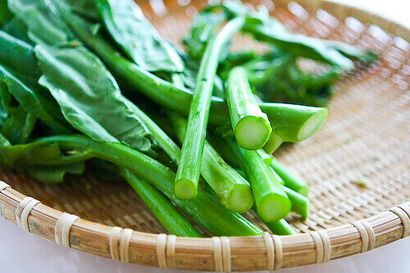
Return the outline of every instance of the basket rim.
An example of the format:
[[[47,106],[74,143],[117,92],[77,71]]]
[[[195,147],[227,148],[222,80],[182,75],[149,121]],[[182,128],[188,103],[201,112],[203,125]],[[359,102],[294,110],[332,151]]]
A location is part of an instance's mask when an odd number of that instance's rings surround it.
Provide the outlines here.
[[[266,233],[262,236],[242,237],[187,238],[164,234],[154,234],[113,227],[81,219],[35,201],[0,181],[0,214],[6,219],[18,225],[27,231],[62,245],[100,256],[137,264],[160,267],[160,268],[226,272],[237,271],[270,270],[319,263],[364,252],[382,246],[410,235],[410,201],[368,218],[332,228],[289,236],[277,236]],[[402,25],[377,14],[332,0],[276,0],[275,5],[287,5],[292,2],[300,3],[305,9],[313,12],[322,8],[340,20],[352,15],[365,24],[374,24],[391,34],[410,42],[410,29]],[[248,258],[254,262],[244,263],[239,260]]]

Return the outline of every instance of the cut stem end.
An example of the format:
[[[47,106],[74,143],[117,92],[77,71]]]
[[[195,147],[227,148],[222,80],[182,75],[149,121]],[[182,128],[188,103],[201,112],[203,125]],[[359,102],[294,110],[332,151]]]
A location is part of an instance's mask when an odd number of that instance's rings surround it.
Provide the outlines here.
[[[248,211],[253,205],[253,195],[251,190],[249,186],[245,185],[239,185],[235,187],[235,188],[231,190],[227,199],[226,206],[229,209],[236,212],[242,213]]]
[[[263,147],[268,140],[272,131],[270,124],[268,120],[262,117],[258,116],[247,116],[239,120],[235,128],[235,136],[240,146],[246,149],[253,150],[259,149]]]
[[[308,138],[316,133],[323,125],[328,115],[328,110],[325,108],[323,108],[319,111],[318,111],[309,118],[303,125],[299,131],[298,136],[298,141],[302,141]]]
[[[195,198],[197,194],[198,190],[197,186],[193,181],[186,179],[181,179],[176,181],[175,180],[174,189],[174,193],[177,198],[183,200],[187,200]]]
[[[259,202],[259,206],[257,206],[257,210],[260,217],[264,222],[273,222],[283,218],[287,216],[291,209],[291,203],[289,199],[285,196],[275,193],[271,193],[266,196]]]

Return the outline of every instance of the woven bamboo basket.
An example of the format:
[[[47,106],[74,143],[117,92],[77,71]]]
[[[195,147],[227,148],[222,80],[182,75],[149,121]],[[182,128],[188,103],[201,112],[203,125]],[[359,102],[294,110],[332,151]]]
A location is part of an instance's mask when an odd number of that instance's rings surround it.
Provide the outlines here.
[[[410,143],[408,139],[410,132],[410,45],[410,30],[391,21],[358,9],[329,1],[303,1],[295,2],[262,0],[251,4],[263,4],[290,29],[309,35],[345,41],[363,48],[371,48],[381,54],[380,61],[366,68],[361,68],[345,77],[336,87],[336,93],[330,104],[330,117],[323,129],[313,138],[301,143],[284,147],[277,154],[281,161],[311,184],[312,214],[305,222],[292,215],[288,220],[299,233],[292,236],[275,236],[250,213],[246,216],[267,231],[263,237],[248,237],[183,238],[165,234],[165,231],[126,183],[112,183],[97,181],[92,174],[72,178],[62,186],[46,186],[6,169],[1,170],[0,178],[6,182],[0,183],[0,215],[17,224],[25,230],[68,247],[124,262],[158,267],[206,271],[245,271],[268,270],[319,263],[371,250],[410,235]],[[192,1],[187,0],[169,1],[155,0],[145,1],[139,3],[163,35],[177,42],[188,29],[191,17],[206,1]],[[368,188],[359,187],[354,182],[364,177],[368,182]],[[250,46],[246,41],[241,46]]]

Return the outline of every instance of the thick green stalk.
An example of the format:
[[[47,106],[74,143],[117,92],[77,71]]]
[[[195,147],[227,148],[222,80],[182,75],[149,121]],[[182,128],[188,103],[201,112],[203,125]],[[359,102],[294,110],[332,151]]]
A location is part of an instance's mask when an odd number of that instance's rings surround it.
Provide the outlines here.
[[[283,188],[292,204],[292,211],[298,214],[304,219],[305,219],[309,216],[310,208],[309,201],[307,197],[291,189],[284,186]]]
[[[153,186],[147,182],[138,178],[138,177],[126,169],[122,169],[121,174],[128,183],[140,197],[155,216],[170,234],[186,237],[201,237],[201,233],[171,204],[167,197],[160,192]]]
[[[257,213],[264,222],[271,222],[276,221],[286,216],[291,211],[291,202],[284,191],[280,182],[274,174],[272,169],[268,166],[260,156],[257,151],[248,150],[240,148],[232,137],[225,135],[228,144],[237,156],[240,162],[240,164],[251,184],[254,196]]]
[[[284,142],[280,136],[275,132],[273,131],[270,136],[268,140],[263,147],[264,151],[267,153],[271,154],[278,149],[283,142]]]
[[[309,190],[309,186],[301,179],[295,175],[290,171],[278,162],[278,160],[274,158],[271,159],[273,159],[270,164],[270,165],[279,176],[283,179],[284,183],[285,186],[305,196],[308,196]]]
[[[308,217],[310,210],[310,204],[309,199],[305,196],[287,187],[286,186],[282,178],[275,172],[273,168],[272,167],[271,171],[273,179],[281,184],[282,184],[282,188],[291,202],[291,210],[296,213],[300,215],[304,220]]]
[[[304,140],[316,133],[322,126],[328,115],[328,111],[326,108],[316,107],[310,107],[288,104],[277,104],[272,108],[262,108],[262,111],[267,114],[271,122],[273,131],[278,136],[285,142],[299,142]]]
[[[209,117],[210,106],[213,88],[216,72],[218,66],[220,54],[235,32],[239,31],[245,21],[239,17],[226,24],[223,28],[210,42],[207,47],[201,63],[197,78],[196,85],[189,113],[187,127],[182,147],[181,154],[175,181],[174,190],[176,197],[184,200],[194,198],[198,191],[198,184],[202,160],[204,144],[206,136],[206,130]]]
[[[280,220],[273,222],[266,223],[266,224],[273,234],[280,235],[292,235],[297,233],[295,231],[289,223],[287,223],[285,219],[280,219]]]
[[[257,227],[239,214],[228,210],[220,204],[209,194],[201,190],[195,199],[183,201],[176,198],[173,193],[173,184],[175,177],[175,173],[157,161],[140,152],[119,143],[101,143],[82,136],[52,136],[37,140],[41,143],[56,144],[63,149],[74,149],[80,151],[86,151],[94,156],[108,161],[127,169],[142,179],[145,180],[165,194],[169,198],[180,208],[186,212],[191,218],[209,230],[212,234],[222,236],[250,236],[261,235],[262,231]]]
[[[240,212],[244,212],[250,209],[253,204],[253,196],[248,182],[222,159],[221,157],[205,139],[203,158],[201,168],[201,175],[209,185],[218,197],[219,201],[227,208],[233,211]],[[170,117],[178,137],[182,142],[186,128],[186,120],[175,114],[170,114]]]
[[[187,89],[178,87],[175,85],[160,78],[136,65],[119,54],[114,47],[105,41],[101,34],[92,34],[88,25],[75,15],[63,10],[61,16],[74,32],[81,41],[92,50],[109,66],[111,71],[119,78],[126,82],[131,86],[135,87],[135,91],[139,91],[162,106],[184,115],[188,114],[193,95],[191,91]],[[294,105],[277,103],[258,103],[262,111],[267,114],[271,124],[282,123],[283,131],[287,124],[291,124],[287,119],[291,119],[292,115],[281,116],[288,107],[291,114],[295,111]],[[210,121],[214,124],[229,124],[228,108],[224,100],[217,97],[212,97],[210,116]],[[300,112],[310,112],[316,109],[321,112],[323,108],[319,108],[303,106],[297,106]],[[277,111],[280,115],[276,115]]]
[[[286,178],[289,184],[289,177],[286,175],[290,173],[285,169],[285,175],[285,179],[277,173],[272,166],[272,162],[276,161],[276,159],[262,151],[258,151],[260,156],[267,166],[271,168],[272,175],[282,186],[283,189],[286,193],[292,205],[292,211],[293,211],[300,215],[305,219],[309,216],[310,206],[309,200],[306,196],[290,188],[286,184],[285,180]]]
[[[254,150],[262,148],[268,140],[271,134],[272,130],[271,126],[267,117],[261,110],[249,84],[245,69],[241,67],[235,67],[229,74],[228,79],[227,96],[226,94],[232,127],[237,141],[240,146],[246,149]]]
[[[300,215],[303,219],[305,219],[309,216],[310,210],[310,204],[309,199],[305,196],[291,189],[286,186],[284,181],[281,176],[280,176],[272,169],[272,177],[281,184],[282,184],[282,188],[285,192],[290,201],[292,206],[291,210],[296,213]]]

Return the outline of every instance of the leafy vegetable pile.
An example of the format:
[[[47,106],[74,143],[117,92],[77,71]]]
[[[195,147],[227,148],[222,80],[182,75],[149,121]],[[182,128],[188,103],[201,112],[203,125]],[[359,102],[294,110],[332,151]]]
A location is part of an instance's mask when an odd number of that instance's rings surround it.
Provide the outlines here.
[[[331,93],[332,84],[346,72],[354,68],[354,61],[368,63],[376,59],[375,55],[338,42],[321,40],[289,32],[263,8],[252,10],[240,2],[228,1],[206,7],[195,17],[190,31],[183,41],[185,53],[161,37],[132,0],[8,0],[0,0],[0,165],[25,173],[44,183],[61,184],[67,174],[81,174],[90,166],[107,177],[121,177],[127,181],[169,232],[181,236],[201,236],[193,221],[215,235],[259,235],[263,232],[240,214],[253,209],[275,234],[291,234],[295,232],[284,219],[291,210],[305,219],[309,215],[308,186],[279,163],[271,154],[284,142],[297,142],[307,139],[319,130],[328,115],[323,107]],[[263,53],[252,51],[232,51],[229,46],[236,32],[249,35],[270,48]],[[317,74],[304,70],[300,65],[300,59],[307,59],[326,68],[324,72]]]

